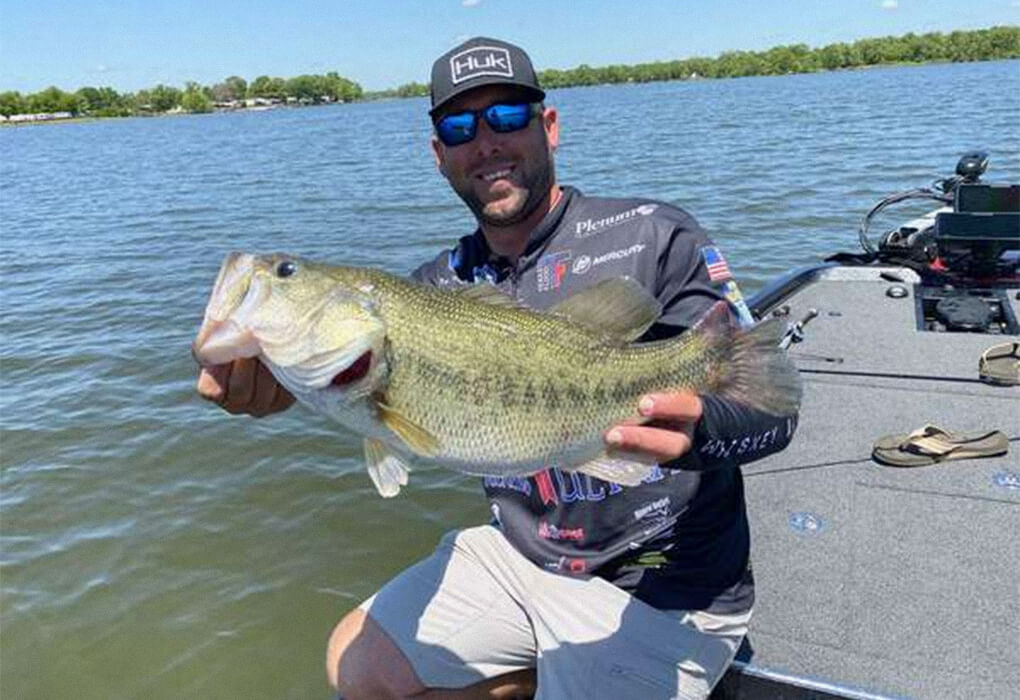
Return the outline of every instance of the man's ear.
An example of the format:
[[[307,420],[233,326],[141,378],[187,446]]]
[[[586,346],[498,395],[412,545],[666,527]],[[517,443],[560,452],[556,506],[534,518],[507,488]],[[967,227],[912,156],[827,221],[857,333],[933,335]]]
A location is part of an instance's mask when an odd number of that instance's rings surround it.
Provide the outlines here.
[[[559,144],[559,127],[558,112],[555,107],[547,107],[543,114],[543,128],[545,129],[547,141],[551,150],[555,150]]]
[[[434,135],[431,140],[431,143],[433,154],[438,171],[445,177],[447,177],[447,173],[442,151],[442,145]]]

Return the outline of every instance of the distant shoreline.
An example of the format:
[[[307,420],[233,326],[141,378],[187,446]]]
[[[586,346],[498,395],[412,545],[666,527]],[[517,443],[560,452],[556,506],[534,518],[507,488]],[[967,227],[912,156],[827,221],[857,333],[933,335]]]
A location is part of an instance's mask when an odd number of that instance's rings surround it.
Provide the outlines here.
[[[12,122],[0,120],[0,129],[62,124],[71,124],[137,118],[141,119],[236,113],[253,113],[332,106],[336,106],[344,103],[331,102],[312,104],[288,104],[282,103],[269,106],[260,105],[252,107],[215,108],[207,112],[189,112],[185,111],[140,113],[121,116],[74,116],[63,118],[53,118]],[[1020,60],[1015,58],[1000,59],[996,58],[979,61],[903,61],[892,63],[866,65],[809,72],[810,74],[847,72],[902,67],[915,67],[964,63],[981,63],[999,61]],[[609,87],[642,84],[635,81],[613,83],[599,83],[584,85],[573,85],[547,88],[551,90],[590,87]],[[370,97],[346,104],[353,104],[424,97],[424,95],[408,95],[402,96],[386,95]],[[730,78],[696,76],[692,78],[651,81],[645,82],[696,82],[712,80],[722,80]],[[805,75],[809,73],[791,73],[781,74],[737,76],[734,77],[753,78],[785,77],[791,75]]]
[[[863,39],[850,43],[838,42],[814,49],[804,44],[781,45],[762,51],[727,51],[713,58],[699,57],[637,64],[594,67],[585,64],[569,69],[546,69],[538,72],[539,83],[547,90],[603,85],[758,77],[888,67],[1020,59],[1020,26],[1000,26],[984,29]],[[52,86],[38,93],[24,96],[15,91],[0,92],[0,125],[16,126],[28,123],[62,123],[80,118],[114,118],[222,111],[251,111],[332,103],[352,103],[391,98],[422,97],[429,95],[429,85],[413,82],[385,91],[364,91],[359,84],[332,71],[322,75],[302,75],[287,79],[259,75],[250,84],[240,76],[231,76],[211,87],[188,81],[183,90],[162,84],[134,93],[119,94],[111,87],[84,87],[71,94]]]
[[[82,123],[137,118],[145,119],[182,117],[236,113],[254,113],[333,106],[425,97],[427,95],[395,95],[373,96],[347,103],[335,102],[324,102],[312,104],[288,104],[284,103],[246,107],[216,108],[202,112],[175,111],[159,112],[143,112],[121,116],[76,116],[11,122],[0,120],[0,128],[12,128],[47,125]],[[611,87],[650,83],[715,81],[736,78],[773,78],[801,75],[858,71],[904,67],[916,67],[965,63],[982,63],[1000,61],[1020,60],[1016,58],[994,58],[980,61],[904,61],[839,68],[806,72],[718,77],[700,76],[669,80],[610,82],[550,87],[544,86],[547,90],[595,87]]]
[[[100,116],[86,115],[16,121],[0,121],[0,129],[15,129],[21,127],[40,127],[46,124],[62,124],[137,118],[146,119],[156,118],[249,112],[255,113],[312,107],[323,107],[424,97],[427,95],[390,95],[369,97],[349,103],[335,102],[321,102],[313,104],[290,104],[284,103],[246,107],[214,108],[208,111],[196,112],[183,111],[143,112],[118,116]],[[570,85],[555,87],[542,86],[549,90],[567,90],[573,88],[617,87],[655,83],[688,83],[729,80],[733,78],[781,78],[811,74],[904,67],[920,67],[926,65],[943,65],[961,63],[984,63],[1003,60],[1020,60],[1016,58],[990,58],[985,60],[967,61],[898,61],[894,63],[878,63],[820,70],[764,74],[757,76],[714,77],[698,76],[690,78],[644,82],[630,81],[615,83],[597,83],[585,85]]]

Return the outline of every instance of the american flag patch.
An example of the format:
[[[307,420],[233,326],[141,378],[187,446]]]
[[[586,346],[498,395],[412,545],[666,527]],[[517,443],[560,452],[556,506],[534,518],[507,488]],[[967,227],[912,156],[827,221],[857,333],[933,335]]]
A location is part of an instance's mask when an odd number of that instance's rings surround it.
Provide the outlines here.
[[[716,246],[707,246],[700,249],[704,258],[710,280],[714,282],[720,282],[732,279],[732,274],[725,259]]]

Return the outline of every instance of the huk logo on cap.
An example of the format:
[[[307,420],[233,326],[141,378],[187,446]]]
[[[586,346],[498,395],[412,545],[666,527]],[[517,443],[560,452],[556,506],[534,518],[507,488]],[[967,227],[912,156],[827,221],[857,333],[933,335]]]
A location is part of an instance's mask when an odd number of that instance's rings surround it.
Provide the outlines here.
[[[453,55],[450,59],[451,78],[454,85],[469,79],[484,75],[514,78],[509,51],[500,47],[478,46]]]

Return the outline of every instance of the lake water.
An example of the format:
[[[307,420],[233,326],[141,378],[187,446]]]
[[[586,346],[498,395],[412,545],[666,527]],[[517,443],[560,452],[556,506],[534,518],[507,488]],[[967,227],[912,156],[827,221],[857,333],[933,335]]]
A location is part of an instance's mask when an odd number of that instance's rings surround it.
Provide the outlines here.
[[[485,521],[488,515],[478,480],[440,472],[418,473],[398,499],[380,500],[363,469],[358,441],[302,408],[262,420],[229,416],[196,398],[190,346],[221,259],[228,250],[282,251],[405,272],[474,227],[472,219],[433,168],[424,99],[265,112],[105,121],[0,129],[0,242],[2,269],[0,552],[0,696],[12,699],[327,698],[323,667],[324,643],[334,622],[392,575],[429,552],[443,531]],[[681,205],[696,215],[720,245],[748,293],[789,267],[813,262],[838,249],[855,250],[858,219],[882,196],[950,175],[961,152],[981,146],[992,155],[988,180],[1020,182],[1020,62],[1014,61],[731,80],[570,89],[549,94],[562,116],[559,178],[591,194],[650,196]],[[886,219],[890,225],[925,206]]]

